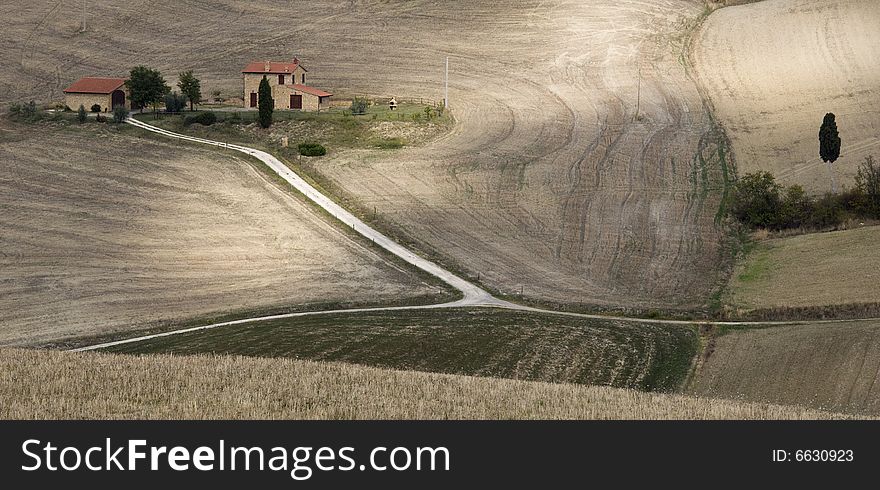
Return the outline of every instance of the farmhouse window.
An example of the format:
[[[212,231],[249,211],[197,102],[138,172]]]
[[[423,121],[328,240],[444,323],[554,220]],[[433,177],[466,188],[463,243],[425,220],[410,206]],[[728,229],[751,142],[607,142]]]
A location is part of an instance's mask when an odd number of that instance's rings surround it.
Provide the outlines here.
[[[303,74],[305,73],[301,74],[301,84],[305,85],[305,74]]]
[[[278,77],[278,84],[280,85],[284,85],[285,81],[285,77],[284,74],[279,74]]]
[[[250,96],[250,107],[252,108],[257,107],[257,93],[251,93]]]

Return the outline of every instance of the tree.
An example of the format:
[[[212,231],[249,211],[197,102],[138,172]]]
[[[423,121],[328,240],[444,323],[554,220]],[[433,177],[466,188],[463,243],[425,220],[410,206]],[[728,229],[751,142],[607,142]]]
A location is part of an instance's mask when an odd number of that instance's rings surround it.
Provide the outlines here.
[[[83,104],[80,104],[80,105],[77,112],[77,121],[80,123],[85,123],[87,119],[87,113],[85,108]]]
[[[880,166],[874,162],[873,156],[869,155],[859,167],[855,180],[857,190],[863,201],[864,211],[869,215],[875,218],[880,218]]]
[[[113,110],[113,114],[114,122],[118,124],[125,122],[129,115],[129,111],[126,107],[122,105],[117,105]]]
[[[199,79],[194,76],[192,70],[187,71],[179,74],[179,81],[177,85],[183,95],[184,95],[189,99],[190,109],[192,112],[194,109],[194,104],[199,104],[201,101],[201,92]]]
[[[138,107],[142,112],[144,107],[151,106],[157,113],[159,103],[163,100],[164,96],[170,92],[170,88],[166,83],[159,71],[143,66],[138,66],[131,70],[129,80],[126,81],[126,86],[129,90],[133,107]]]
[[[176,114],[180,112],[184,109],[186,105],[187,99],[184,95],[178,94],[176,91],[165,95],[164,100],[166,112]]]
[[[756,172],[744,176],[736,184],[734,191],[734,200],[733,213],[738,220],[753,228],[777,228],[779,224],[779,219],[781,207],[780,192],[781,186],[775,182],[773,175],[768,172]]]
[[[363,98],[355,97],[352,101],[350,108],[352,114],[365,114],[367,109],[368,103],[367,99]]]
[[[271,126],[272,122],[272,117],[274,109],[274,99],[272,98],[270,85],[265,75],[264,76],[259,85],[258,94],[259,99],[258,101],[259,121],[261,128],[267,128]]]
[[[823,161],[827,163],[832,179],[832,192],[836,192],[836,185],[832,165],[840,156],[841,139],[838,132],[834,113],[827,113],[824,117],[819,133],[819,141],[820,145],[819,154]]]

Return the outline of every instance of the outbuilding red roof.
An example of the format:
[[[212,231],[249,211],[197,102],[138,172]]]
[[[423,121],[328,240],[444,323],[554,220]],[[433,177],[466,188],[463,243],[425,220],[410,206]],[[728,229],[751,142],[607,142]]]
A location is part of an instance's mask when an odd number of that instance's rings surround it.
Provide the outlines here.
[[[309,71],[300,66],[299,60],[295,58],[292,62],[287,62],[255,61],[246,65],[242,72],[243,73],[283,74],[293,73],[299,66],[305,71]]]
[[[316,88],[300,84],[295,84],[293,85],[289,85],[289,87],[299,91],[320,97],[332,96],[332,93],[329,93]]]
[[[71,85],[62,92],[67,93],[79,93],[102,94],[109,94],[123,86],[127,79],[121,78],[83,77]]]

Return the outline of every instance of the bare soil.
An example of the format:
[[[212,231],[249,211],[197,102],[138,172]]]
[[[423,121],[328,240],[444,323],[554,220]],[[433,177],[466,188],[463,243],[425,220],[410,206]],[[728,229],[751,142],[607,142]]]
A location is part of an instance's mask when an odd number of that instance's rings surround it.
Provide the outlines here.
[[[240,67],[250,60],[299,56],[310,70],[311,84],[339,93],[442,99],[444,57],[451,57],[450,106],[458,124],[452,133],[421,148],[392,152],[375,159],[354,152],[323,161],[319,170],[367,209],[375,209],[422,249],[445,257],[444,262],[506,295],[522,291],[528,300],[642,308],[702,309],[710,292],[725,280],[724,225],[718,222],[723,184],[723,147],[694,83],[688,78],[683,50],[690,29],[704,12],[704,2],[694,0],[624,1],[433,1],[285,2],[228,0],[206,3],[193,0],[123,3],[100,0],[90,3],[91,29],[77,34],[78,5],[42,1],[13,5],[1,21],[0,60],[8,68],[0,76],[4,101],[23,98],[58,99],[64,85],[82,75],[124,74],[132,65],[145,64],[160,67],[171,81],[181,69],[192,68],[202,79],[206,94],[216,87],[233,96],[240,90]],[[320,15],[300,17],[303,9]]]
[[[880,45],[880,3],[874,0],[771,0],[718,10],[708,18],[694,44],[695,71],[706,88],[718,117],[732,141],[740,173],[769,170],[785,184],[797,183],[816,194],[832,190],[831,173],[819,157],[818,131],[826,112],[835,112],[842,141],[841,157],[834,165],[834,177],[840,186],[851,185],[859,163],[869,154],[880,156]]]
[[[58,342],[70,337],[128,331],[201,316],[311,304],[400,302],[437,299],[440,287],[426,284],[375,250],[350,238],[286,189],[271,183],[248,161],[210,150],[177,146],[173,142],[150,140],[107,129],[98,130],[94,122],[83,127],[5,126],[0,133],[0,265],[0,345],[34,345]]]

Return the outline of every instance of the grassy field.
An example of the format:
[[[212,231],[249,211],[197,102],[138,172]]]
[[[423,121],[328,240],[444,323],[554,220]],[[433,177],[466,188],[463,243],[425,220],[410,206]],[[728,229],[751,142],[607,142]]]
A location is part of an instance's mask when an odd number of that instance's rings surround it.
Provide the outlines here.
[[[615,388],[517,381],[387,370],[334,363],[319,363],[289,359],[265,359],[230,356],[126,356],[96,353],[72,353],[0,349],[0,393],[4,393],[0,411],[1,419],[824,419],[844,416],[802,408],[661,394],[651,394]]]
[[[718,397],[804,406],[840,412],[880,415],[880,384],[876,383],[880,369],[880,322],[873,321],[829,325],[813,324],[757,329],[733,329],[716,339],[714,350],[703,365],[693,385],[693,391],[701,396]]]
[[[309,316],[241,326],[223,327],[117,346],[110,350],[120,353],[163,353],[186,354],[209,353],[335,361],[399,369],[543,381],[601,385],[662,391],[675,391],[680,387],[696,354],[697,342],[695,329],[584,319],[491,309],[444,309]]]
[[[136,131],[93,123],[63,127],[56,124],[16,125],[1,118],[0,129],[0,269],[0,345],[43,345],[81,336],[125,332],[185,321],[192,318],[296,306],[338,304],[380,304],[447,299],[445,289],[412,273],[371,246],[340,230],[292,193],[271,183],[250,161],[205,148],[181,145],[170,141],[131,136]]]
[[[853,304],[852,315],[862,311],[862,316],[869,316],[874,309],[868,307],[880,301],[880,247],[880,225],[862,228],[757,241],[750,252],[735,270],[729,285],[729,304],[739,314],[747,314],[751,311],[790,309],[821,316],[823,306],[832,314],[835,309],[842,310],[841,305]]]
[[[387,105],[376,103],[368,107],[365,114],[353,115],[346,109],[333,109],[323,112],[274,111],[273,124],[268,130],[261,130],[255,123],[257,116],[257,111],[213,111],[219,123],[207,127],[200,125],[184,125],[184,119],[201,111],[187,112],[178,115],[162,115],[158,120],[151,114],[135,114],[136,118],[163,128],[196,136],[235,143],[267,145],[280,148],[282,138],[287,137],[294,157],[297,144],[303,142],[317,142],[325,146],[330,154],[353,149],[396,149],[408,146],[419,146],[445,133],[452,127],[453,121],[448,115],[438,115],[432,107],[430,116],[426,116],[424,109],[431,106],[403,102],[396,111],[390,111]]]

